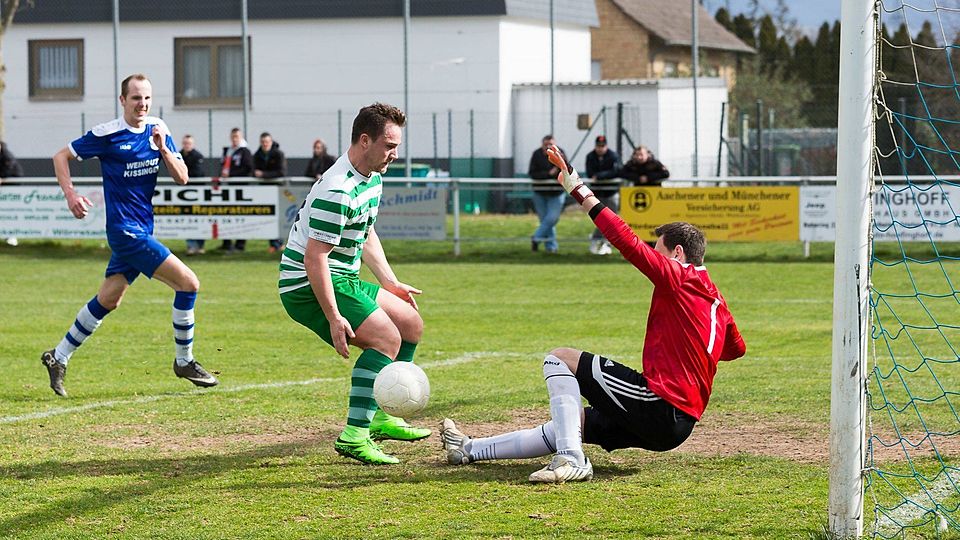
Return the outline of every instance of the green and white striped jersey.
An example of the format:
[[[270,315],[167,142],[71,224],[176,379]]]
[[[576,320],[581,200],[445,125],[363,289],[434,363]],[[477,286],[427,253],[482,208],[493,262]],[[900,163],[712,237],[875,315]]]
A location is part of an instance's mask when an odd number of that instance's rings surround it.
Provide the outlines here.
[[[382,194],[382,180],[380,174],[374,171],[369,178],[357,173],[345,153],[322,176],[313,186],[299,212],[290,232],[280,265],[279,289],[281,294],[309,285],[303,260],[307,243],[310,238],[335,246],[328,257],[331,273],[342,275],[359,275],[363,245],[376,219]]]

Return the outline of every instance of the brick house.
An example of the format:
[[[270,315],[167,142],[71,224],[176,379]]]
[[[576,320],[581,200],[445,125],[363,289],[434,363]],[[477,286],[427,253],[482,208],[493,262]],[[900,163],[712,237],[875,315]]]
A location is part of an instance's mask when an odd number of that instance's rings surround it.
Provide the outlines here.
[[[592,57],[592,78],[596,80],[605,79],[655,79],[673,77],[689,77],[691,73],[692,22],[689,2],[670,0],[595,0],[600,27],[591,29]],[[755,54],[755,50],[744,43],[718,23],[701,4],[697,1],[701,76],[725,78],[729,89],[734,85],[737,54]]]

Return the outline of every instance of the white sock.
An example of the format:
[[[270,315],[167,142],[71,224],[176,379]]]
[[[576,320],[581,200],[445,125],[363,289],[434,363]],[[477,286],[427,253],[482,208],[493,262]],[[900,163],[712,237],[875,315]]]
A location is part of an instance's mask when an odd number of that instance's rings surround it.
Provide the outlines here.
[[[499,459],[513,459],[538,457],[551,454],[556,451],[555,440],[556,436],[553,422],[552,421],[536,427],[512,432],[491,437],[472,439],[463,449],[469,453],[471,461],[475,461]]]
[[[172,313],[176,354],[175,358],[178,365],[185,365],[194,360],[192,352],[195,320],[194,311],[194,304],[198,293],[177,291],[175,297]]]
[[[54,357],[59,362],[66,365],[75,350],[81,346],[85,340],[93,334],[109,311],[101,305],[95,296],[79,310],[74,322],[54,351]]]
[[[556,431],[556,453],[571,458],[577,465],[582,466],[586,463],[582,445],[581,421],[582,407],[579,385],[574,375],[563,361],[552,355],[547,355],[544,360],[543,371],[548,392],[550,396],[550,410]]]

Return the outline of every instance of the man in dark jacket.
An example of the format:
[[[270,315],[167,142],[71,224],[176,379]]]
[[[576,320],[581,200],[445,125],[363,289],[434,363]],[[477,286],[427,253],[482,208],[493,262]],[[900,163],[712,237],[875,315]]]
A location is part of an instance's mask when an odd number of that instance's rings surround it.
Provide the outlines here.
[[[323,173],[335,163],[337,158],[327,153],[326,143],[321,139],[315,139],[313,146],[313,155],[309,162],[303,176],[314,179],[319,179]]]
[[[620,157],[616,152],[608,147],[605,135],[598,135],[595,140],[595,149],[586,155],[586,174],[589,179],[590,186],[598,199],[605,205],[615,212],[619,212],[620,168],[621,164]],[[595,228],[591,236],[590,252],[597,255],[607,255],[612,253],[612,248],[599,230]]]
[[[23,176],[23,172],[22,168],[4,142],[0,141],[0,179],[14,177],[19,177]],[[5,242],[9,245],[14,246],[18,245],[18,237],[8,237]]]
[[[191,179],[208,176],[204,169],[204,156],[195,147],[195,141],[191,134],[185,134],[182,140],[181,149],[181,155],[187,167],[188,175]],[[204,254],[205,239],[189,239],[185,241],[187,246],[186,255]]]
[[[22,168],[12,153],[4,142],[0,141],[0,178],[19,177],[23,177],[23,172]]]
[[[531,240],[531,251],[537,251],[540,241],[544,243],[545,248],[548,253],[558,253],[558,246],[556,234],[556,226],[562,212],[565,201],[565,194],[563,190],[558,188],[556,180],[559,170],[549,160],[545,150],[556,143],[553,135],[547,135],[543,137],[541,147],[534,151],[531,157],[528,169],[528,174],[532,180],[533,200],[534,207],[539,219],[539,225],[533,234]]]
[[[263,132],[260,137],[260,146],[253,156],[254,171],[253,175],[257,178],[270,179],[282,177],[286,176],[287,165],[284,153],[279,149],[279,144],[274,141],[269,132]]]
[[[241,130],[235,127],[231,131],[231,146],[223,148],[223,154],[221,172],[221,178],[251,177],[253,173],[253,160],[246,141]],[[234,242],[230,240],[224,240],[220,248],[230,253],[244,250],[246,241],[243,239],[239,239]]]
[[[264,179],[274,179],[286,176],[287,165],[284,153],[280,150],[279,145],[272,138],[271,134],[267,132],[263,132],[260,137],[260,146],[253,156],[254,170],[254,177]],[[283,243],[282,239],[273,239],[269,241],[268,252],[275,253],[282,247]]]
[[[641,145],[635,149],[630,160],[624,165],[621,171],[621,176],[629,185],[642,186],[659,186],[663,180],[669,178],[669,172],[665,166],[654,157],[647,147]]]

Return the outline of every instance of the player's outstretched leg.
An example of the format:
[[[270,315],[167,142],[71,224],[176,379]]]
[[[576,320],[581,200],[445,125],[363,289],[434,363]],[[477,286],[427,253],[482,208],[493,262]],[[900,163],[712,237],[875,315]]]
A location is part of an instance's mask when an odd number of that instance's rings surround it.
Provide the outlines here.
[[[333,445],[338,454],[372,465],[383,465],[399,463],[399,459],[385,453],[379,445],[375,444],[371,438],[370,425],[377,407],[373,395],[373,383],[380,370],[392,361],[389,357],[374,349],[370,348],[364,350],[358,358],[352,372],[349,399],[347,425]]]
[[[460,432],[453,420],[446,418],[441,424],[441,436],[448,463],[452,465],[463,465],[477,461],[501,459],[520,459],[544,456],[556,452],[556,436],[553,420],[536,427],[483,438],[471,438]]]
[[[193,357],[192,349],[195,323],[194,307],[197,296],[197,292],[176,291],[172,313],[176,354],[173,366],[173,370],[177,377],[186,379],[197,386],[204,387],[216,386],[219,381],[202,367]]]
[[[102,321],[111,311],[102,305],[95,295],[91,300],[80,309],[73,323],[56,348],[43,352],[41,356],[41,362],[47,369],[50,381],[50,386],[57,395],[67,396],[64,384],[68,361],[72,355],[93,333],[100,325]],[[103,288],[106,289],[106,281]]]

